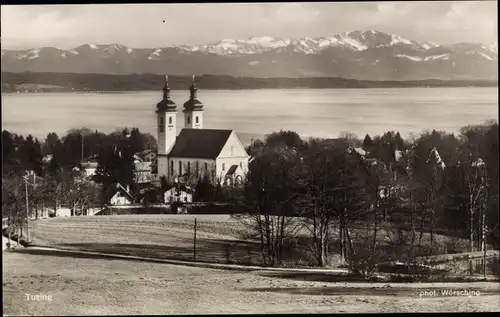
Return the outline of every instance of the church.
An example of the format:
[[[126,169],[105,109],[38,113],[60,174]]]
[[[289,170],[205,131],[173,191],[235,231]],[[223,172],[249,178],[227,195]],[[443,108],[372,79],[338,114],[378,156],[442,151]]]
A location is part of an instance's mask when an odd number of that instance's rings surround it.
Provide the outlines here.
[[[165,177],[171,181],[178,179],[186,183],[192,183],[205,176],[214,184],[229,185],[237,185],[242,184],[248,169],[249,156],[234,130],[210,129],[204,129],[204,106],[197,96],[197,89],[194,75],[190,91],[190,98],[184,103],[183,116],[184,126],[177,136],[177,105],[171,98],[167,75],[163,91],[163,98],[156,106],[157,122],[157,145],[158,151],[157,158],[158,178]]]

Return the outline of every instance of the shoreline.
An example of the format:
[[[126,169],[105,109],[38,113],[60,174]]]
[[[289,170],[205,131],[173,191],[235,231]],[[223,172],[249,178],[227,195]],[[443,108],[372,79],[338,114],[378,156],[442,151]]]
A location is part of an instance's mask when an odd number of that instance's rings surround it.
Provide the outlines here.
[[[270,88],[266,87],[262,88],[204,88],[203,91],[248,91],[257,90],[261,91],[263,90],[267,91],[278,90],[349,90],[358,89],[362,90],[366,89],[375,90],[425,89],[462,88],[460,89],[469,88],[498,88],[498,86],[453,86],[424,86],[386,87],[278,87]],[[155,88],[150,88],[148,89],[139,89],[117,90],[83,90],[53,89],[31,90],[19,91],[21,90],[13,91],[6,91],[2,90],[2,94],[16,95],[19,94],[29,94],[52,93],[102,93],[106,94],[121,93],[132,93],[155,92],[159,90]],[[171,91],[185,91],[185,89],[176,88],[178,89],[171,89]]]

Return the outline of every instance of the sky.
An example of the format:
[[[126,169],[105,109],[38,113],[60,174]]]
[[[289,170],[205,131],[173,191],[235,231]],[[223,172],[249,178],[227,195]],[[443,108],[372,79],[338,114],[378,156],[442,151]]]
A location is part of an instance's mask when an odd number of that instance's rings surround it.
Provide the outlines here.
[[[242,3],[162,4],[57,5],[1,5],[1,44],[4,49],[25,49],[43,46],[51,46],[63,49],[70,49],[83,44],[120,44],[134,48],[152,48],[186,44],[204,44],[226,39],[244,39],[256,36],[268,36],[288,38],[327,36],[346,31],[373,30],[394,33],[419,42],[429,41],[439,44],[466,42],[492,44],[497,42],[497,1],[484,1],[406,2],[364,2],[313,3],[309,2],[271,3]]]

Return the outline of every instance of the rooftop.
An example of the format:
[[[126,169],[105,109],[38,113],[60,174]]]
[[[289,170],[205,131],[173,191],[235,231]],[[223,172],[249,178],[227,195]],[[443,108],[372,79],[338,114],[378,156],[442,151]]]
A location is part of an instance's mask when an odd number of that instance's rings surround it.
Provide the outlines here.
[[[179,157],[196,158],[213,159],[217,158],[227,141],[233,130],[205,129],[182,129],[177,138],[174,146],[168,155],[171,157]]]

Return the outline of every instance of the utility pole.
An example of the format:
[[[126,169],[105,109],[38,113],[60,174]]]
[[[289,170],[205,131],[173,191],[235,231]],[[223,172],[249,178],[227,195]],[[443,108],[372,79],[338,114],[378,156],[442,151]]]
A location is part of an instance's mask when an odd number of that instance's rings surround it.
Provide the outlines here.
[[[487,245],[486,241],[487,237],[487,230],[486,217],[487,209],[488,189],[488,185],[487,170],[485,165],[484,168],[484,179],[483,177],[484,191],[482,205],[482,238],[483,260],[483,265],[484,277],[486,280],[487,270]]]
[[[26,221],[27,227],[26,229],[27,241],[29,241],[29,207],[28,188],[28,181],[29,173],[30,172],[26,171],[26,175],[24,179],[25,181],[25,187],[26,205]]]
[[[81,137],[81,162],[83,162],[84,158],[84,134],[82,130]]]

